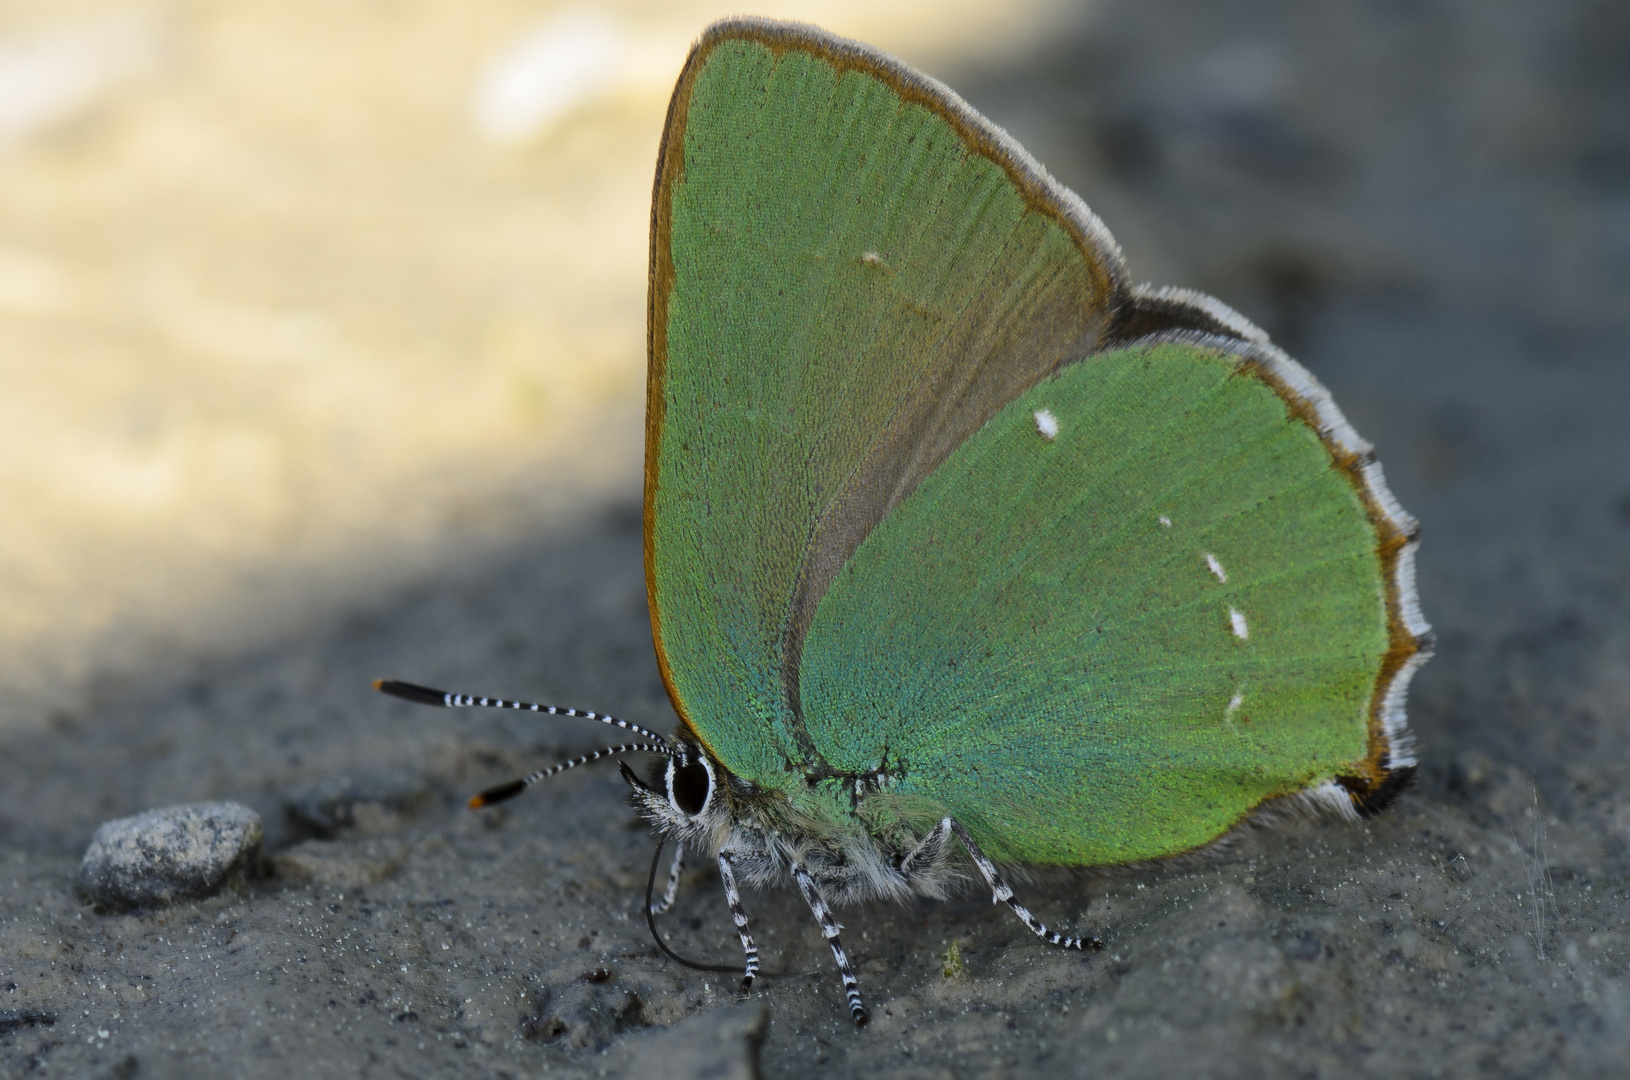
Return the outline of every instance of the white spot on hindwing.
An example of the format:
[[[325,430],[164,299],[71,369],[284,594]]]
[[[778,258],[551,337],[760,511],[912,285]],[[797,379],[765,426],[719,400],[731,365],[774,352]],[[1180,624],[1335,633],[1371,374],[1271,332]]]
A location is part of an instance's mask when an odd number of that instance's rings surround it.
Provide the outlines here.
[[[1168,528],[1172,527],[1172,523],[1169,517],[1162,515],[1157,518],[1157,519],[1162,526]]]
[[[1233,714],[1237,711],[1243,702],[1243,689],[1236,691],[1232,696],[1225,710],[1225,716],[1231,718]]]
[[[1210,551],[1204,554],[1204,559],[1211,572],[1216,576],[1220,583],[1227,583],[1227,574],[1217,558]]]
[[[1059,431],[1059,423],[1056,417],[1050,410],[1044,408],[1035,411],[1033,415],[1038,433],[1047,441],[1054,441]]]
[[[1236,637],[1242,640],[1248,639],[1248,629],[1245,617],[1238,609],[1229,607],[1229,615],[1232,631]]]
[[[866,251],[860,257],[860,261],[867,266],[882,267],[887,267],[886,260],[878,253],[874,251]]]

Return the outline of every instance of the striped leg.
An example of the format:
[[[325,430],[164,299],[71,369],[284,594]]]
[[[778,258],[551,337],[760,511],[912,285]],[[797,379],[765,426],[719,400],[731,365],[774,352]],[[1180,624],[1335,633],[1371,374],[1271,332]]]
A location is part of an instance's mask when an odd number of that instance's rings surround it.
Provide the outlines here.
[[[789,857],[793,876],[802,894],[819,924],[837,963],[850,1010],[856,1027],[864,1027],[869,1021],[869,1015],[863,1005],[854,972],[838,937],[841,926],[837,923],[807,870],[801,863]]]
[[[728,854],[720,853],[718,860],[728,905],[746,955],[745,974],[739,989],[739,993],[746,994],[750,989],[759,970],[759,954],[755,943],[747,928],[748,917],[743,907]]]
[[[671,865],[667,882],[661,899],[650,906],[652,914],[661,915],[671,909],[675,901],[684,864],[684,849],[682,844],[676,842],[674,855]]]
[[[949,824],[971,857],[993,893],[993,903],[1005,903],[1039,937],[1055,946],[1077,949],[1102,949],[1103,943],[1095,938],[1066,937],[1050,930],[1015,899],[1012,890],[1002,878],[993,863],[986,857],[963,827],[947,816],[941,824]]]

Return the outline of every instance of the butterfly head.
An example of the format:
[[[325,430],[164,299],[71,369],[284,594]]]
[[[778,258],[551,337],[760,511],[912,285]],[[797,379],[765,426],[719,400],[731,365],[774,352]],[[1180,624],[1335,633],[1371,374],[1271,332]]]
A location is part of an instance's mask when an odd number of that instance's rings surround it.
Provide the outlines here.
[[[680,739],[671,742],[671,751],[643,777],[626,763],[621,764],[621,773],[632,789],[635,804],[659,830],[680,840],[699,841],[730,821],[731,813],[725,789],[730,775],[696,743]]]

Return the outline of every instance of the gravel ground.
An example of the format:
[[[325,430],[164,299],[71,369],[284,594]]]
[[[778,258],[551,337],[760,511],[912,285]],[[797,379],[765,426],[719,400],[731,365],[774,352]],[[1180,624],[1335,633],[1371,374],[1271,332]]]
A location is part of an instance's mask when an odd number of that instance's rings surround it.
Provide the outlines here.
[[[472,814],[461,803],[472,791],[597,744],[595,731],[515,716],[442,713],[372,696],[366,682],[380,675],[603,709],[664,728],[671,720],[648,645],[634,490],[579,509],[569,527],[538,527],[276,644],[144,677],[101,675],[39,729],[0,734],[0,1074],[63,1076],[1163,1076],[1618,1075],[1630,1046],[1626,759],[1630,752],[1630,372],[1624,343],[1630,315],[1630,18],[1618,3],[1115,3],[1098,4],[1023,63],[939,72],[1028,145],[1099,211],[1126,247],[1135,276],[1208,289],[1256,318],[1321,377],[1381,454],[1398,497],[1425,525],[1420,588],[1441,646],[1412,695],[1423,765],[1420,781],[1389,813],[1362,826],[1254,832],[1201,865],[1035,882],[1024,891],[1046,921],[1103,935],[1103,953],[1059,955],[981,898],[843,913],[875,1022],[854,1033],[816,927],[792,891],[748,896],[768,967],[792,972],[736,1003],[733,978],[677,968],[654,950],[639,914],[651,847],[612,768],[574,770],[508,805]],[[269,861],[261,875],[218,897],[126,914],[99,911],[75,889],[79,859],[99,822],[149,808],[209,799],[236,799],[262,815]],[[693,872],[665,928],[677,949],[731,963],[737,954],[716,876]]]

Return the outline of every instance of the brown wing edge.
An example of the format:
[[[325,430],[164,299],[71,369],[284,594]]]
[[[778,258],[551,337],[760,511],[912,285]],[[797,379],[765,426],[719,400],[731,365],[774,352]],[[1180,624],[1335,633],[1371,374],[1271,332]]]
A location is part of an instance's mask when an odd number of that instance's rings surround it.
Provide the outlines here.
[[[660,144],[653,190],[648,291],[648,364],[646,446],[644,481],[644,558],[654,646],[663,683],[684,727],[701,739],[676,688],[663,642],[655,576],[654,511],[665,404],[668,304],[675,276],[671,256],[671,220],[668,193],[684,171],[683,146],[687,111],[695,80],[709,53],[723,41],[744,40],[760,43],[776,54],[796,49],[823,58],[841,72],[856,69],[881,80],[907,101],[923,106],[946,121],[967,144],[1002,167],[1033,208],[1058,220],[1082,250],[1107,315],[1099,349],[1121,336],[1124,307],[1129,309],[1131,296],[1119,247],[1105,226],[1077,195],[1058,182],[1008,134],[973,109],[950,88],[870,46],[830,34],[811,25],[750,17],[723,19],[709,26],[691,48],[671,99]]]
[[[1308,370],[1270,342],[1265,333],[1222,303],[1202,294],[1173,290],[1139,290],[1139,297],[1159,297],[1159,312],[1169,327],[1127,342],[1138,344],[1178,341],[1216,348],[1241,357],[1242,371],[1266,383],[1280,396],[1289,412],[1313,429],[1330,455],[1332,465],[1349,480],[1365,508],[1372,529],[1385,583],[1388,643],[1370,700],[1368,756],[1356,771],[1288,797],[1309,810],[1332,812],[1346,818],[1369,817],[1385,808],[1411,782],[1417,763],[1405,707],[1410,681],[1433,653],[1435,637],[1420,608],[1414,565],[1419,544],[1419,524],[1393,497],[1371,444],[1354,429],[1325,388]],[[1230,328],[1226,334],[1191,326],[1212,319]]]

